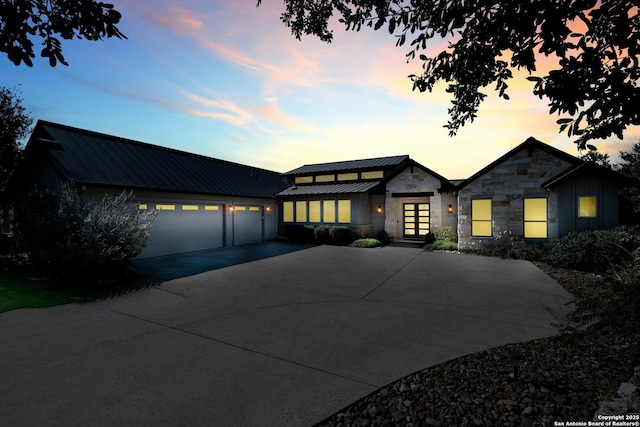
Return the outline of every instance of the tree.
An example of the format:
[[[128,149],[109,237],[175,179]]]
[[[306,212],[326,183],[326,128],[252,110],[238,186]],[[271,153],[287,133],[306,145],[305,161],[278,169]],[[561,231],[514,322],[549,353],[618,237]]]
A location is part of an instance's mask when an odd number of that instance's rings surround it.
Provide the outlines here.
[[[16,92],[7,88],[0,88],[0,195],[4,194],[6,190],[7,184],[15,169],[15,168],[21,157],[23,148],[22,143],[29,133],[32,122],[33,121],[22,104],[22,100]]]
[[[580,156],[581,160],[595,163],[608,169],[614,169],[610,162],[610,158],[608,154],[603,154],[595,150],[590,150],[584,154]]]
[[[557,121],[561,132],[577,137],[578,149],[588,148],[587,142],[615,135],[621,139],[627,126],[640,124],[640,89],[637,84],[640,74],[638,55],[640,51],[640,23],[637,0],[533,0],[529,1],[463,0],[284,0],[286,9],[280,18],[298,40],[303,35],[314,35],[330,43],[334,34],[329,28],[329,21],[335,13],[346,29],[358,31],[363,27],[371,27],[375,30],[386,28],[396,39],[396,47],[409,44],[408,61],[418,57],[422,64],[422,72],[410,75],[414,90],[431,91],[437,82],[446,82],[453,99],[449,111],[450,119],[446,126],[453,136],[465,123],[473,121],[486,95],[480,90],[493,84],[502,98],[509,99],[507,82],[514,76],[512,70],[521,69],[528,71],[534,94],[549,101],[550,113],[562,115]],[[446,49],[431,55],[425,54],[429,39],[441,37],[450,43]],[[545,56],[553,68],[541,76],[531,75]]]
[[[631,180],[632,185],[621,190],[621,195],[630,201],[634,211],[638,214],[640,214],[640,142],[633,145],[630,151],[620,152],[621,162],[616,169]]]
[[[115,25],[121,20],[121,14],[113,8],[113,5],[91,0],[0,0],[0,51],[7,54],[9,60],[17,66],[23,63],[30,67],[34,64],[31,58],[35,58],[33,39],[41,40],[42,49],[39,55],[49,59],[49,63],[52,68],[59,62],[64,65],[68,65],[62,54],[62,45],[59,38],[70,40],[75,38],[96,41],[108,37],[126,38]]]

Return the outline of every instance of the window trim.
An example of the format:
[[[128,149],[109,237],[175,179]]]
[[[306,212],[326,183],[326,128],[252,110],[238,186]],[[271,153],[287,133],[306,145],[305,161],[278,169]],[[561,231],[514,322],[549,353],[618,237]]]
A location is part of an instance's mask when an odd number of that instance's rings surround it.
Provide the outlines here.
[[[492,197],[477,197],[471,199],[471,237],[481,239],[493,238],[493,201]],[[489,219],[474,219],[474,207],[473,209],[474,202],[479,202],[482,201],[489,201]],[[473,234],[474,226],[474,222],[481,223],[489,223],[490,230],[489,234]]]
[[[548,197],[527,197],[523,199],[523,239],[532,239],[541,240],[548,239],[549,231],[548,232],[549,215],[548,208],[549,210]],[[528,200],[544,200],[545,204],[545,220],[527,219],[527,212],[526,205]],[[527,237],[527,223],[532,224],[538,224],[545,223],[545,237]]]
[[[577,196],[577,210],[578,218],[583,219],[593,219],[598,218],[598,196],[594,195],[586,195],[582,196]],[[581,201],[583,199],[593,199],[594,201],[593,205],[594,213],[593,215],[582,215],[581,210],[582,212]]]

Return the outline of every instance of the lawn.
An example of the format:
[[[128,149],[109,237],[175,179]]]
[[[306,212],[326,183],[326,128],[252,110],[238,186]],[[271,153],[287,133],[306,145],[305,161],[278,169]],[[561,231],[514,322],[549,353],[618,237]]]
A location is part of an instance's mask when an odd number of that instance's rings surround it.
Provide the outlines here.
[[[0,313],[11,310],[28,307],[35,308],[41,308],[76,302],[85,302],[95,300],[97,297],[86,289],[67,289],[49,280],[40,278],[23,276],[12,273],[0,272]]]

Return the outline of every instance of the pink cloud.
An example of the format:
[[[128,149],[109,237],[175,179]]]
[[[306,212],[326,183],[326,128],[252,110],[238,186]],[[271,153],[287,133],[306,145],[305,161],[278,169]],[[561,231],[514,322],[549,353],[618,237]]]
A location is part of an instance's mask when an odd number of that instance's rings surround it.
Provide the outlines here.
[[[177,6],[172,6],[166,9],[162,8],[148,8],[145,12],[149,14],[154,21],[176,33],[188,33],[199,30],[203,27],[204,23],[201,19],[199,19],[195,11]]]
[[[268,121],[276,124],[289,130],[304,132],[312,132],[316,129],[313,126],[306,123],[302,120],[296,117],[287,114],[280,110],[275,103],[268,103],[268,104],[255,108],[254,110],[259,116]]]
[[[211,99],[190,93],[185,93],[186,97],[200,105],[200,109],[189,106],[182,107],[182,109],[192,115],[211,118],[224,121],[236,126],[245,126],[252,116],[249,111],[230,102]]]

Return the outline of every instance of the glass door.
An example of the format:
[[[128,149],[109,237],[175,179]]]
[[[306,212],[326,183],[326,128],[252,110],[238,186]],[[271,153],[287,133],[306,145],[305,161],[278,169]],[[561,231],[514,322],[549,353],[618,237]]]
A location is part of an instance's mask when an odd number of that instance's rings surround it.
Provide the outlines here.
[[[429,203],[404,203],[403,208],[404,237],[411,238],[420,238],[425,236],[429,231]]]

